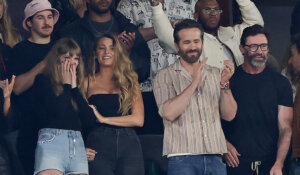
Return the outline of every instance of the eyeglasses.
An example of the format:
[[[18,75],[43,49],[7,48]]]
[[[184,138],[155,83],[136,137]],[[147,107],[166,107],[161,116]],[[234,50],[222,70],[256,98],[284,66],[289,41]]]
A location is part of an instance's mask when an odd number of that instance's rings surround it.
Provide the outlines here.
[[[265,44],[259,44],[261,45],[256,44],[244,45],[250,48],[250,51],[255,52],[257,51],[260,46],[260,49],[263,51],[267,51],[268,49],[268,44],[264,43]]]
[[[213,12],[217,14],[220,14],[224,11],[218,8],[213,9],[211,8],[204,8],[206,9],[202,9],[202,12],[206,14],[209,14]]]

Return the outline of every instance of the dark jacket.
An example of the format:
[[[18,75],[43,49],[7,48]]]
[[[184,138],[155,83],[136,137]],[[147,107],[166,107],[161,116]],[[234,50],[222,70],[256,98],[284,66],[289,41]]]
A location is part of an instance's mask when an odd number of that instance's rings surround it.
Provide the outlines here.
[[[139,77],[139,82],[143,82],[145,80],[149,77],[150,69],[150,51],[146,42],[143,38],[139,31],[137,27],[131,23],[129,19],[128,19],[118,11],[112,10],[112,14],[114,18],[118,23],[121,29],[120,32],[124,31],[131,32],[135,32],[136,37],[133,48],[131,50],[130,58],[134,65],[136,71]],[[75,21],[69,25],[64,28],[61,32],[60,37],[69,37],[73,39],[78,43],[82,50],[83,59],[85,63],[85,68],[87,68],[88,60],[90,58],[93,51],[94,41],[95,43],[96,34],[94,33],[88,20],[88,13],[85,14],[84,18]]]
[[[300,84],[298,84],[296,94],[294,101],[294,106],[293,111],[294,109],[293,115],[292,132],[292,147],[293,157],[295,158],[299,158],[300,156]]]
[[[54,38],[54,40],[58,39],[59,33],[60,30],[65,26],[71,23],[80,18],[73,6],[71,5],[69,0],[49,0],[50,4],[51,2],[52,7],[59,11],[60,15],[58,20],[54,27],[54,31],[52,33],[52,41]]]

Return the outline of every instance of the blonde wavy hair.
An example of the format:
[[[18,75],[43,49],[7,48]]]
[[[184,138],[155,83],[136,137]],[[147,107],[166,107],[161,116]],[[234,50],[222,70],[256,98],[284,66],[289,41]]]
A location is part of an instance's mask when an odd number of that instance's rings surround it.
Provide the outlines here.
[[[63,89],[62,79],[61,74],[61,65],[60,56],[69,52],[70,56],[77,55],[79,58],[79,63],[77,69],[77,85],[79,89],[83,85],[84,75],[84,64],[82,60],[81,51],[80,47],[79,46],[74,40],[67,38],[63,38],[59,40],[58,40],[52,48],[46,57],[46,66],[43,71],[43,74],[47,75],[50,78],[53,88],[54,91],[57,96],[62,93]]]
[[[22,40],[21,36],[17,29],[12,25],[11,19],[8,13],[8,6],[6,0],[0,0],[0,5],[3,5],[3,14],[1,19],[0,20],[0,32],[2,35],[3,39],[3,43],[11,47],[12,47],[16,44]]]
[[[81,6],[86,2],[83,0],[69,0],[70,3],[76,11],[77,9],[81,8]]]
[[[134,69],[132,62],[129,58],[128,54],[122,47],[117,37],[113,34],[103,34],[102,36],[96,39],[93,56],[90,58],[90,62],[88,70],[88,78],[93,81],[95,81],[95,74],[99,72],[100,67],[98,62],[96,53],[98,46],[99,41],[103,38],[108,38],[113,41],[114,51],[113,76],[112,77],[114,84],[120,91],[119,96],[119,100],[120,106],[119,111],[124,115],[128,114],[132,108],[136,97],[137,97],[139,91],[138,76]]]

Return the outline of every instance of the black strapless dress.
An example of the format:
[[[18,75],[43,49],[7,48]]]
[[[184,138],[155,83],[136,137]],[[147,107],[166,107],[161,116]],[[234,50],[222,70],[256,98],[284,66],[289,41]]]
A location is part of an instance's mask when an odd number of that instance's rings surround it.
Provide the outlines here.
[[[89,174],[92,175],[144,175],[143,155],[139,139],[134,129],[130,127],[120,127],[116,126],[97,123],[93,129],[89,133],[86,142],[86,147],[95,150],[97,153],[95,157],[94,161],[89,162]],[[120,117],[121,113],[119,110],[119,94],[95,94],[88,98],[89,103],[97,107],[97,110],[105,117]]]

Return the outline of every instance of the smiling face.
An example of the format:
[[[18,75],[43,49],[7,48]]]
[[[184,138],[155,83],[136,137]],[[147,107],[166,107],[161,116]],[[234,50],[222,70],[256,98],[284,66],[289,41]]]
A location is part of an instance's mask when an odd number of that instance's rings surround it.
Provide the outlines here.
[[[184,61],[190,64],[192,64],[196,62],[199,58],[201,54],[202,50],[202,46],[201,31],[197,28],[188,28],[186,29],[182,29],[182,30],[178,32],[179,40],[178,44],[176,44],[177,49],[180,56]]]
[[[99,40],[97,45],[96,52],[98,62],[100,65],[100,67],[109,67],[113,66],[114,60],[114,44],[112,39],[110,38],[104,37]]]
[[[76,67],[76,69],[79,64],[79,56],[75,54],[76,55],[71,55],[70,52],[66,52],[68,53],[61,55],[59,58],[61,63],[62,62],[69,61],[71,65]]]
[[[252,36],[248,36],[245,41],[245,46],[240,46],[240,49],[246,59],[244,60],[247,61],[251,66],[256,67],[261,67],[265,66],[266,61],[267,63],[268,48],[266,49],[262,49],[262,46],[266,44],[267,45],[268,45],[268,41],[267,37],[263,34],[259,34]],[[254,45],[260,45],[257,49],[256,51],[252,51],[250,47]]]

